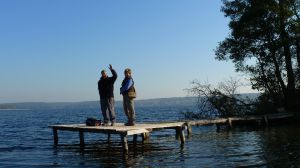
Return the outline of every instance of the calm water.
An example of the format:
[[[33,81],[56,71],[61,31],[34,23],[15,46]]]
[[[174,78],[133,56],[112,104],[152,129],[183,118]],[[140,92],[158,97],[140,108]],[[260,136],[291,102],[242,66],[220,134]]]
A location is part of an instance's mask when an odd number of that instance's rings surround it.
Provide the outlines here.
[[[129,136],[129,147],[130,151],[128,155],[123,155],[118,136],[113,136],[114,143],[108,144],[105,142],[106,136],[91,133],[85,135],[87,145],[84,149],[80,149],[78,144],[79,142],[78,134],[74,132],[59,132],[59,146],[55,149],[53,145],[52,130],[47,127],[52,124],[83,123],[87,117],[100,115],[97,109],[77,109],[69,110],[52,110],[0,111],[1,120],[0,121],[0,167],[300,167],[300,125],[288,125],[265,128],[257,128],[253,129],[245,128],[236,128],[230,131],[226,131],[216,132],[215,126],[193,127],[192,137],[188,139],[183,147],[180,147],[180,142],[174,139],[175,134],[173,130],[160,131],[151,133],[150,141],[144,144],[138,143],[135,148],[131,142],[132,138]],[[155,121],[178,120],[180,111],[184,111],[186,108],[156,107],[149,107],[145,108],[137,108],[137,117],[138,121]],[[121,109],[117,108],[118,122],[124,122],[124,115]]]

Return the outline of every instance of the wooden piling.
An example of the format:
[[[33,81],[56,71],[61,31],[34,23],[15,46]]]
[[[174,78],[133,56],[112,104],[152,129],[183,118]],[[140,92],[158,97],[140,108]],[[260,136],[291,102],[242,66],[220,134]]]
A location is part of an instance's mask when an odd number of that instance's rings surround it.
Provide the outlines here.
[[[187,131],[187,137],[190,137],[192,134],[192,126],[188,123],[186,123]]]
[[[109,132],[107,135],[107,142],[110,143],[111,141],[111,134]]]
[[[134,135],[133,136],[133,143],[135,147],[137,144],[138,135],[136,134]]]
[[[219,132],[220,130],[220,124],[216,124],[217,130],[215,131]]]
[[[121,140],[124,153],[128,153],[128,148],[127,135],[123,134],[121,134]]]
[[[176,127],[175,132],[176,130],[176,134],[175,137],[177,141],[180,137],[181,132],[180,134],[181,130],[181,127]]]
[[[84,147],[85,143],[84,142],[84,132],[83,131],[79,131],[80,142],[80,146],[83,147]]]
[[[228,124],[230,129],[233,128],[232,119],[230,118],[228,118]]]
[[[133,142],[136,143],[137,141],[138,135],[136,134],[134,135],[133,136]]]
[[[53,128],[53,133],[54,141],[54,145],[57,146],[58,144],[58,130],[55,128]]]
[[[142,142],[144,142],[148,140],[149,140],[150,136],[150,133],[143,133],[141,134],[142,138]]]
[[[179,127],[178,129],[179,131],[181,143],[182,146],[185,142],[184,128],[183,127]]]
[[[264,120],[267,127],[269,124],[268,120],[268,116],[266,115],[264,115]]]

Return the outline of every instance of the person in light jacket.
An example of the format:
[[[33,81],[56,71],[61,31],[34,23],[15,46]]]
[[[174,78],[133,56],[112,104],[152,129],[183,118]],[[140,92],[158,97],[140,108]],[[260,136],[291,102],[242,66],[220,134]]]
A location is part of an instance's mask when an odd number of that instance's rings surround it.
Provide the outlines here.
[[[128,121],[124,124],[127,126],[134,126],[135,124],[135,114],[134,103],[134,99],[136,96],[136,94],[134,86],[134,82],[131,75],[132,75],[132,73],[131,69],[127,68],[124,72],[125,77],[122,83],[120,90],[120,94],[124,95],[123,96],[123,106],[124,112],[127,117]]]

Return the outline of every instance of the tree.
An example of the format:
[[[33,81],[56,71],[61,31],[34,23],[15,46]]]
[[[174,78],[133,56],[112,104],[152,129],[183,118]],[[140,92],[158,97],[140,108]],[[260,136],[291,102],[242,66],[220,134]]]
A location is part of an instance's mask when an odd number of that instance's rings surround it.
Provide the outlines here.
[[[224,41],[220,42],[215,52],[217,60],[225,61],[230,59],[235,65],[236,71],[246,73],[250,75],[250,80],[253,88],[263,92],[262,96],[267,97],[272,102],[275,107],[279,107],[283,106],[289,110],[300,109],[299,102],[300,98],[299,94],[300,84],[299,70],[300,66],[300,21],[299,17],[300,13],[300,0],[223,0],[224,5],[221,10],[230,20],[229,26],[231,30],[231,34]]]
[[[226,117],[241,116],[253,114],[254,110],[256,107],[256,99],[250,99],[249,97],[240,95],[238,92],[238,90],[242,84],[240,81],[231,77],[229,79],[219,83],[216,87],[212,85],[207,83],[203,83],[196,81],[191,82],[192,87],[186,90],[192,94],[198,97],[198,103],[197,101],[198,108],[198,112],[194,113],[184,114],[187,116],[193,116],[188,119],[195,118],[203,118]]]

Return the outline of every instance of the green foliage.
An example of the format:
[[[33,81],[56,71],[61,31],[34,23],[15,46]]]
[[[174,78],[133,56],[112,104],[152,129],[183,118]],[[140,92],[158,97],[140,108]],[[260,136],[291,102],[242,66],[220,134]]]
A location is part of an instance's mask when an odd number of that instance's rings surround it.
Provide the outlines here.
[[[222,10],[226,17],[230,18],[229,26],[231,30],[230,36],[220,43],[215,52],[217,60],[224,61],[231,60],[235,65],[236,71],[245,73],[250,75],[250,80],[252,84],[252,88],[264,92],[264,96],[268,96],[268,100],[273,103],[274,107],[278,107],[283,106],[290,110],[297,108],[298,104],[294,103],[290,104],[291,101],[300,100],[300,96],[296,94],[300,88],[300,78],[299,74],[300,68],[300,4],[299,0],[224,0]]]

